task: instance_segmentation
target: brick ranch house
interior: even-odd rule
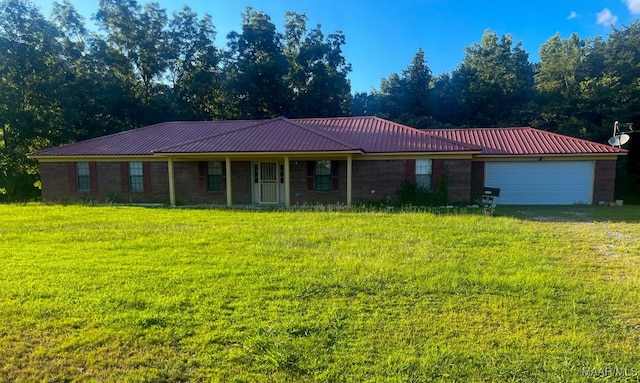
[[[280,118],[254,121],[167,122],[31,153],[29,157],[39,160],[43,201],[115,201],[139,203],[250,205],[344,204],[348,206],[365,201],[379,201],[389,196],[394,200],[403,181],[408,180],[430,191],[446,173],[449,203],[466,203],[478,200],[485,186],[502,188],[498,204],[556,204],[595,203],[613,200],[617,156],[626,154],[624,150],[528,127],[437,130],[419,130],[375,117],[358,117],[295,119]]]

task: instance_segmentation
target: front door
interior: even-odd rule
[[[275,204],[279,203],[279,185],[278,166],[277,162],[260,162],[258,165],[258,185],[259,203],[264,204]]]

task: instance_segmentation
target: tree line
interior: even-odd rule
[[[342,52],[346,37],[339,31],[325,34],[320,25],[310,28],[305,13],[287,12],[283,33],[279,32],[269,16],[263,12],[248,8],[242,15],[240,31],[229,33],[225,49],[215,45],[216,32],[211,15],[200,16],[187,6],[171,15],[156,3],[141,4],[134,0],[99,0],[99,8],[92,19],[96,26],[92,29],[68,0],[54,3],[51,16],[46,18],[30,0],[1,0],[0,6],[0,187],[5,199],[34,198],[37,194],[37,163],[26,159],[26,153],[47,147],[90,138],[169,120],[254,119],[282,116],[294,117],[344,116],[350,114],[351,90],[347,76],[351,69]]]
[[[419,128],[533,126],[546,130],[605,143],[611,135],[614,121],[640,124],[640,22],[635,22],[629,26],[613,30],[606,40],[602,37],[581,39],[576,33],[565,39],[556,34],[540,47],[540,63],[531,63],[527,52],[522,49],[522,43],[514,43],[511,35],[498,36],[495,32],[486,31],[480,42],[466,48],[466,54],[461,64],[453,72],[434,76],[426,63],[425,54],[420,48],[411,63],[401,74],[393,73],[381,81],[380,89],[354,95],[353,113],[378,115]]]
[[[0,199],[13,200],[37,198],[38,164],[26,158],[27,152],[170,120],[260,119],[282,115],[290,118],[360,115],[375,115],[419,128],[530,125],[547,130],[603,142],[609,137],[613,121],[638,122],[640,97],[640,23],[612,31],[608,38],[581,39],[576,34],[564,39],[555,34],[540,49],[540,63],[530,63],[528,53],[509,36],[486,31],[480,42],[467,47],[464,61],[450,73],[433,76],[423,50],[419,49],[405,70],[382,79],[379,89],[352,95],[348,75],[352,69],[343,54],[346,38],[340,30],[325,35],[320,25],[310,28],[305,13],[287,12],[281,31],[266,13],[249,8],[241,15],[240,29],[226,35],[226,47],[215,46],[216,30],[211,15],[199,15],[187,6],[171,15],[155,2],[142,4],[135,0],[100,0],[90,26],[68,0],[54,3],[52,14],[46,18],[30,0],[0,0]]]

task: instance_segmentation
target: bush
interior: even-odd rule
[[[448,178],[446,174],[443,174],[434,186],[434,191],[428,191],[418,186],[415,182],[411,182],[407,180],[404,181],[397,193],[399,197],[399,204],[402,206],[412,205],[417,206],[436,206],[447,205],[448,201]]]

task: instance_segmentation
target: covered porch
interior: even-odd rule
[[[312,155],[308,153],[293,153],[279,154],[275,153],[231,154],[222,155],[215,153],[194,156],[186,155],[167,155],[167,163],[169,198],[170,205],[175,207],[180,198],[180,168],[194,163],[198,164],[201,191],[213,191],[219,196],[223,195],[225,205],[229,207],[237,205],[268,206],[283,206],[289,209],[293,204],[297,204],[311,193],[326,199],[337,199],[348,207],[352,207],[353,197],[353,159],[357,152],[329,153],[325,152]]]

